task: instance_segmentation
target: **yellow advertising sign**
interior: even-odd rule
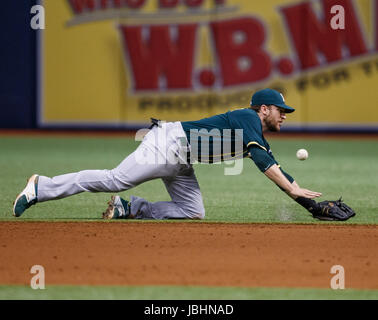
[[[313,127],[318,126],[365,126],[374,127],[378,125],[378,89],[378,0],[325,0],[309,1],[277,0],[254,1],[246,0],[45,0],[43,4],[46,11],[46,28],[43,35],[42,54],[42,99],[39,122],[41,126],[72,125],[136,127],[144,125],[153,117],[169,121],[198,119],[249,105],[251,95],[255,90],[265,87],[272,87],[283,93],[288,104],[297,110],[287,118],[287,126]]]

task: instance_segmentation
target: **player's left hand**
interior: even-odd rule
[[[341,198],[336,201],[323,201],[317,203],[318,207],[311,212],[314,218],[321,220],[336,221],[345,221],[354,216],[355,216],[354,210],[344,203]]]
[[[302,197],[310,199],[313,199],[321,196],[322,194],[323,193],[312,191],[307,189],[301,188],[298,186],[294,186],[294,188],[288,192],[287,193],[294,199],[299,198],[297,197]]]

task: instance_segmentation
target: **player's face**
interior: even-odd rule
[[[270,112],[268,116],[266,118],[266,124],[269,131],[277,132],[280,131],[281,126],[285,119],[286,119],[286,115],[285,110],[276,106],[272,105],[270,107]]]

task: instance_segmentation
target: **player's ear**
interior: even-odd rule
[[[264,104],[262,104],[260,109],[263,115],[267,115],[270,110],[270,107]]]

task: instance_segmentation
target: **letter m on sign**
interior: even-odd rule
[[[134,85],[134,90],[183,89],[188,89],[192,88],[193,61],[197,24],[186,24],[177,26],[162,25],[154,26],[126,26],[122,25],[119,27],[131,69]]]
[[[303,70],[313,67],[319,66],[321,63],[318,58],[318,53],[322,53],[328,63],[343,60],[343,48],[347,48],[352,58],[367,53],[367,48],[364,39],[358,16],[354,8],[353,1],[349,0],[319,0],[323,7],[323,13],[324,19],[318,19],[312,8],[311,2],[301,2],[297,4],[282,8],[281,10],[285,18]],[[345,28],[340,30],[334,30],[331,26],[331,21],[333,17],[331,10],[336,5],[341,6],[345,11]]]

